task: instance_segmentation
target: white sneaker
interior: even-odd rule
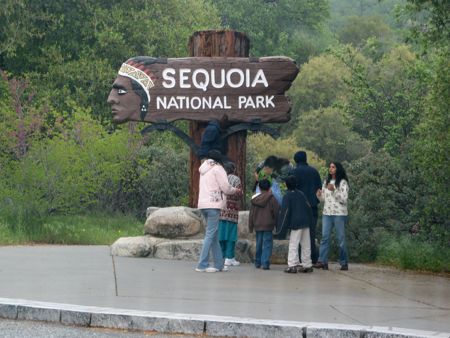
[[[195,271],[198,272],[205,272],[206,270],[207,269],[195,268]]]
[[[223,270],[219,270],[222,272],[226,272],[230,271],[229,267],[225,265],[224,266],[222,269]]]
[[[225,261],[224,265],[227,266],[239,266],[240,264],[241,263],[234,258],[228,259],[229,258],[225,259]]]
[[[210,273],[214,273],[220,271],[220,270],[213,267],[209,267],[205,269],[205,272]]]
[[[241,263],[234,258],[232,258],[231,261],[231,265],[234,266],[239,266],[240,264]]]

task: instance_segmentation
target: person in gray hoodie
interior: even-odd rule
[[[279,205],[272,193],[270,187],[270,183],[266,178],[258,182],[261,193],[254,195],[251,202],[249,217],[249,232],[252,233],[254,229],[256,233],[255,265],[257,269],[261,267],[265,270],[270,270],[270,258],[272,254],[273,242],[273,237],[272,233],[277,223],[279,209]]]

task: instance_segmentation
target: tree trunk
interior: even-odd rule
[[[189,51],[189,56],[194,57],[249,57],[250,40],[241,32],[220,30],[219,31],[211,30],[209,31],[202,31],[196,32],[190,37],[188,45]],[[247,131],[242,131],[231,135],[228,139],[228,151],[227,155],[236,165],[236,175],[242,180],[242,188],[245,193],[246,144]],[[200,161],[196,155],[191,151],[190,156],[190,172],[189,207],[197,207],[199,188],[199,174],[198,169],[200,165]],[[190,122],[190,137],[194,140],[196,144],[200,144],[202,132],[208,124],[199,122]],[[241,210],[245,204],[245,195],[241,201]]]

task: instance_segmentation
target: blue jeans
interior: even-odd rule
[[[223,270],[224,262],[221,249],[218,238],[218,227],[219,221],[220,209],[201,209],[202,214],[206,220],[205,238],[204,239],[199,261],[197,268],[204,269],[208,268],[209,264],[209,253],[211,249],[214,262],[214,266],[216,269]]]
[[[272,254],[273,240],[272,231],[256,231],[256,241],[255,264],[256,268],[261,266],[267,268],[270,266],[270,258]]]
[[[335,227],[339,246],[339,263],[342,265],[347,265],[348,261],[346,245],[345,238],[345,224],[347,220],[347,216],[333,216],[323,215],[322,222],[322,237],[320,247],[320,252],[318,261],[325,263],[328,263],[328,258],[330,238],[332,228]]]

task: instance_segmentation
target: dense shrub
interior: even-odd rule
[[[446,272],[450,272],[450,263],[448,257],[450,257],[450,248],[447,246],[434,243],[425,242],[416,237],[414,237],[407,235],[399,237],[386,237],[380,244],[378,250],[377,261],[381,263],[395,266],[404,269],[421,270],[437,272],[445,271]]]
[[[348,168],[350,189],[349,204],[349,221],[347,229],[349,252],[357,260],[373,260],[377,255],[377,250],[384,233],[390,233],[392,237],[408,233],[420,220],[420,208],[425,198],[425,189],[412,165],[404,167],[398,159],[393,158],[384,152],[369,154],[363,158],[352,163]]]

